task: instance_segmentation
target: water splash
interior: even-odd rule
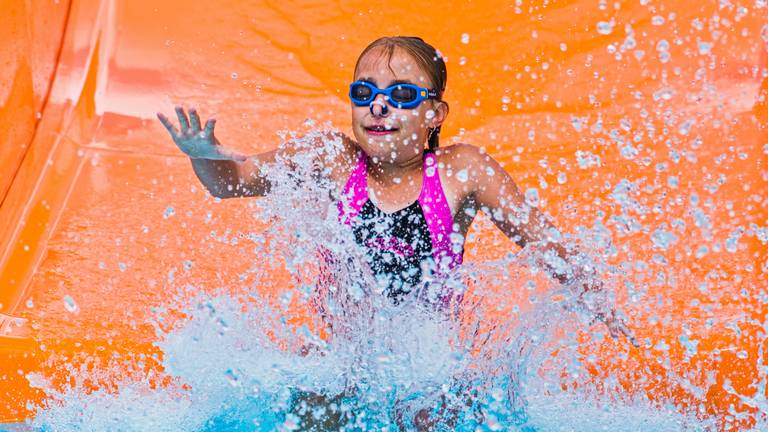
[[[427,277],[402,304],[393,305],[367,270],[364,252],[354,242],[349,231],[337,222],[331,185],[317,180],[314,160],[323,152],[338,152],[340,143],[315,130],[303,136],[285,135],[301,152],[292,159],[292,170],[284,169],[287,160],[267,169],[274,187],[271,195],[259,201],[253,218],[271,223],[264,232],[243,235],[260,261],[283,262],[291,277],[288,282],[274,279],[259,264],[253,267],[247,289],[210,292],[201,286],[180,286],[175,302],[157,307],[154,318],[159,356],[154,367],[119,358],[68,367],[69,382],[62,387],[41,374],[28,375],[30,382],[49,396],[29,425],[38,430],[156,430],[161,431],[268,430],[395,430],[399,429],[556,431],[565,430],[716,430],[717,422],[666,398],[649,398],[633,384],[610,372],[593,352],[606,341],[604,327],[590,325],[592,317],[579,308],[570,286],[554,288],[541,277],[546,268],[566,275],[568,268],[534,244],[503,259],[467,264],[445,281]],[[604,226],[597,222],[594,228],[570,236],[554,232],[592,254],[580,257],[579,264],[605,277],[605,287],[617,286],[621,268],[613,268],[598,257],[612,255],[613,246]],[[610,195],[625,215],[646,213],[634,196],[637,185],[622,179]],[[465,295],[460,307],[440,308],[435,301],[444,287]],[[663,364],[669,361],[669,343],[647,340],[645,348]],[[701,395],[702,390],[668,366],[658,378],[688,385],[691,393]],[[626,342],[621,341],[610,362],[631,365]],[[660,228],[651,239],[664,250],[673,245],[672,236]],[[587,301],[591,308],[608,307],[614,300],[610,291]],[[698,342],[681,336],[688,358],[697,354]],[[756,396],[746,401],[762,408],[766,402]],[[184,262],[187,272],[196,267]]]

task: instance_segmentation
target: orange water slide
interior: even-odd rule
[[[420,35],[447,56],[449,119],[443,131],[444,144],[459,141],[487,147],[525,190],[537,188],[541,206],[565,230],[602,223],[612,235],[616,252],[611,258],[644,292],[640,304],[626,303],[630,321],[641,339],[654,343],[632,353],[625,365],[607,364],[628,382],[643,382],[635,391],[706,407],[706,413],[726,418],[731,411],[754,413],[758,409],[722,385],[727,381],[741,395],[755,396],[761,371],[756,357],[762,329],[742,324],[743,335],[735,337],[726,319],[707,325],[707,319],[746,315],[756,322],[765,320],[766,309],[758,294],[767,290],[766,205],[768,117],[768,7],[765,2],[637,1],[472,1],[436,8],[431,1],[335,2],[305,0],[244,2],[80,0],[50,2],[12,0],[3,2],[0,30],[0,345],[0,421],[20,421],[32,414],[27,405],[44,397],[25,380],[27,372],[51,370],[44,363],[53,352],[73,357],[113,351],[151,354],[154,331],[146,322],[151,307],[167,300],[172,287],[190,283],[211,288],[237,285],[257,258],[232,238],[251,229],[248,200],[213,201],[201,188],[188,164],[153,117],[157,110],[170,113],[174,104],[196,105],[204,116],[216,116],[219,140],[246,153],[270,149],[280,141],[277,131],[300,129],[307,118],[349,130],[349,110],[345,95],[357,55],[367,43],[382,35]],[[468,261],[500,256],[514,246],[481,221],[473,232]],[[660,354],[706,390],[699,401],[671,383],[647,377],[664,367]],[[687,357],[678,340],[681,333],[700,341],[698,354]],[[652,349],[662,339],[672,347],[663,355]],[[612,347],[598,347],[601,360],[611,358]],[[615,198],[619,187],[637,208]],[[281,277],[280,263],[263,263]],[[705,380],[705,371],[714,371],[715,382]],[[750,421],[727,419],[742,427]]]

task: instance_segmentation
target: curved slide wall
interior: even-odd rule
[[[617,249],[613,261],[624,266],[629,283],[622,292],[633,328],[648,346],[630,353],[628,364],[635,372],[617,371],[638,392],[704,406],[709,414],[747,413],[747,420],[733,420],[744,427],[765,391],[763,360],[767,258],[766,159],[768,140],[768,6],[763,2],[634,1],[628,2],[468,2],[441,9],[419,2],[255,2],[247,7],[238,2],[146,2],[75,0],[68,2],[11,1],[0,19],[0,255],[0,311],[5,317],[0,344],[0,420],[13,421],[29,416],[26,404],[43,396],[30,388],[23,374],[51,367],[42,364],[53,353],[72,357],[108,351],[150,353],[154,332],[145,322],[150,307],[167,299],[170,285],[237,286],[238,276],[258,259],[233,242],[208,240],[209,232],[222,236],[249,229],[247,200],[214,202],[201,191],[186,159],[181,157],[154,118],[155,111],[171,112],[174,103],[195,104],[205,116],[217,116],[220,140],[243,151],[266,150],[280,141],[277,131],[299,129],[307,117],[348,130],[346,90],[358,52],[376,36],[396,34],[421,35],[448,57],[450,117],[442,139],[480,144],[501,161],[524,190],[537,189],[541,206],[567,231],[580,226],[605,228]],[[468,252],[469,261],[500,256],[513,246],[492,229],[478,229]],[[665,367],[672,367],[703,391],[692,393],[677,383],[653,380]],[[642,291],[642,300],[633,304],[629,285]],[[614,348],[605,345],[598,354],[606,360]],[[195,262],[195,272],[184,272],[184,261]],[[682,343],[697,340],[694,355]]]

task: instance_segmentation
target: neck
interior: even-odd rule
[[[373,178],[378,184],[385,185],[390,185],[395,183],[394,179],[399,178],[405,180],[406,175],[413,173],[416,169],[422,166],[423,157],[421,153],[407,160],[398,162],[387,162],[383,161],[375,162],[370,158],[368,158],[368,174],[369,178]]]

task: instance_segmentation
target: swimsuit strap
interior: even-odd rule
[[[349,225],[354,218],[359,214],[363,206],[368,199],[367,180],[367,159],[365,153],[360,151],[357,163],[346,184],[342,193],[342,196],[337,205],[339,211],[340,219],[345,224]]]
[[[453,233],[453,217],[439,177],[437,159],[432,151],[425,152],[423,171],[423,181],[421,193],[418,199],[420,205],[430,232],[433,248],[433,253],[439,269],[444,269],[446,265],[449,269],[461,264],[463,257],[463,247],[460,245],[454,248],[451,239],[451,233]]]

